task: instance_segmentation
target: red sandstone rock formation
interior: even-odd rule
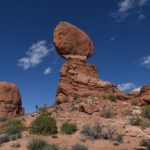
[[[129,98],[132,99],[136,99],[140,101],[142,105],[147,105],[148,104],[149,106],[150,102],[150,85],[146,85],[142,87],[141,86],[141,90],[136,92],[134,92],[130,94],[129,93]]]
[[[0,82],[0,116],[15,116],[24,114],[24,110],[22,106],[21,99],[19,92],[19,91],[18,87],[14,84],[6,82]]]
[[[54,44],[58,52],[61,56],[64,55],[71,55],[86,56],[88,57],[92,55],[93,53],[93,45],[90,39],[86,33],[75,26],[69,23],[65,22],[60,22],[55,29],[54,34]]]
[[[108,82],[99,79],[98,74],[98,70],[96,66],[91,64],[87,64],[86,61],[87,57],[91,56],[93,53],[93,46],[91,41],[87,34],[83,31],[73,25],[70,24],[65,22],[61,22],[56,28],[54,32],[54,44],[59,54],[66,59],[66,63],[62,66],[60,73],[60,81],[58,86],[57,97],[57,103],[61,103],[65,99],[72,102],[74,99],[74,97],[81,97],[87,95],[91,95],[96,96],[94,95],[111,94],[115,94],[120,99],[127,99],[127,95],[126,97],[125,94],[121,93],[116,86]]]

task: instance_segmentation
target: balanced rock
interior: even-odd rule
[[[91,56],[93,53],[93,45],[89,37],[86,33],[75,26],[69,23],[65,22],[60,22],[55,29],[54,34],[54,44],[57,50],[60,55],[65,57],[67,55],[75,57],[77,56],[85,58]]]
[[[14,84],[6,82],[0,82],[0,116],[16,116],[24,114],[24,110],[22,106],[21,99],[19,92],[19,91],[18,87]]]
[[[128,98],[122,93],[118,90],[117,86],[114,85],[109,82],[104,81],[98,78],[98,70],[96,66],[92,64],[87,64],[85,59],[93,54],[93,47],[92,43],[90,39],[86,33],[75,26],[70,24],[70,23],[65,22],[61,22],[56,28],[54,32],[54,44],[59,54],[66,59],[66,63],[62,66],[60,73],[60,80],[57,93],[56,100],[58,104],[63,102],[67,97],[68,101],[73,101],[76,97],[80,98],[86,96],[84,95],[89,95],[94,96],[106,94],[114,94],[120,98],[118,99],[124,99]]]

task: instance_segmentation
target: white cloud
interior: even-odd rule
[[[30,69],[28,68],[32,68],[36,66],[42,62],[45,57],[49,55],[50,52],[54,50],[54,47],[49,48],[48,49],[47,44],[45,40],[40,40],[42,41],[38,41],[32,44],[32,45],[26,53],[26,56],[19,59],[18,61],[18,65],[24,69],[25,70]]]
[[[140,87],[133,89],[133,92],[136,92],[141,90],[141,87]]]
[[[142,9],[140,8],[142,8],[147,4],[149,0],[120,0],[120,2],[118,4],[118,10],[116,12],[112,13],[112,17],[114,17],[115,18],[117,22],[121,22],[125,20],[125,19],[131,15],[135,14],[134,15],[140,14],[138,13],[140,12],[141,14],[139,16],[140,18],[138,19],[145,19],[143,14],[142,13]]]
[[[120,90],[120,91],[124,91],[133,90],[135,88],[135,84],[133,83],[126,83],[122,84],[119,84],[118,87]]]
[[[112,41],[113,41],[117,38],[114,36],[113,36],[109,39]]]
[[[150,69],[150,55],[145,57],[144,57],[140,59],[140,61],[141,65],[149,69]]]
[[[133,8],[134,4],[134,0],[125,0],[121,1],[118,5],[119,6],[119,10],[117,11],[121,12],[119,13],[126,12],[131,9]]]
[[[146,19],[146,16],[142,14],[139,15],[139,20],[143,20]]]
[[[45,69],[44,74],[45,75],[51,74],[52,73],[52,69],[53,68],[49,67]]]

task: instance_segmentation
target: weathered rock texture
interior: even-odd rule
[[[91,95],[96,96],[94,95],[110,94],[114,94],[119,97],[118,98],[122,99],[126,99],[126,96],[118,90],[118,88],[112,84],[108,82],[100,80],[98,76],[98,70],[96,66],[91,64],[87,64],[85,59],[93,54],[93,46],[91,41],[87,34],[75,26],[65,22],[61,22],[56,28],[54,32],[54,44],[59,54],[66,59],[66,63],[62,66],[60,73],[60,81],[58,86],[57,97],[57,103],[60,103],[67,99],[68,101],[72,101],[77,97],[83,97],[87,95]]]
[[[0,116],[16,116],[24,114],[24,110],[22,106],[21,99],[19,92],[19,91],[18,87],[14,84],[6,82],[0,82]]]
[[[86,33],[75,26],[69,23],[65,22],[60,22],[56,28],[55,27],[54,36],[54,44],[58,52],[61,56],[64,55],[73,55],[84,56],[88,57],[92,55],[93,53],[93,45],[90,39]]]
[[[134,98],[140,101],[142,105],[147,105],[148,104],[149,106],[150,102],[150,85],[146,85],[142,87],[141,86],[141,90],[137,92],[132,92],[134,93],[129,94],[130,100],[132,98],[133,99]]]

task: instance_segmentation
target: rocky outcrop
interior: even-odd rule
[[[14,84],[6,82],[0,82],[0,116],[16,116],[24,114],[24,110],[22,106],[21,99],[19,92],[19,91],[18,87]]]
[[[134,92],[130,94],[129,95],[130,98],[134,98],[138,100],[139,100],[142,105],[147,105],[148,104],[149,106],[150,102],[150,85],[146,85],[142,87],[141,86],[141,90],[136,92]]]
[[[60,81],[58,87],[57,95],[56,100],[57,98],[57,103],[61,103],[65,100],[72,101],[77,97],[82,97],[88,95],[93,95],[114,94],[120,99],[125,99],[128,97],[127,96],[119,91],[117,87],[109,82],[104,81],[98,78],[98,70],[96,66],[92,64],[88,64],[86,63],[86,59],[93,54],[93,46],[91,41],[87,34],[83,31],[73,25],[70,24],[65,22],[61,22],[56,28],[54,32],[54,44],[58,52],[61,56],[65,58],[66,62],[62,67],[60,73]]]

